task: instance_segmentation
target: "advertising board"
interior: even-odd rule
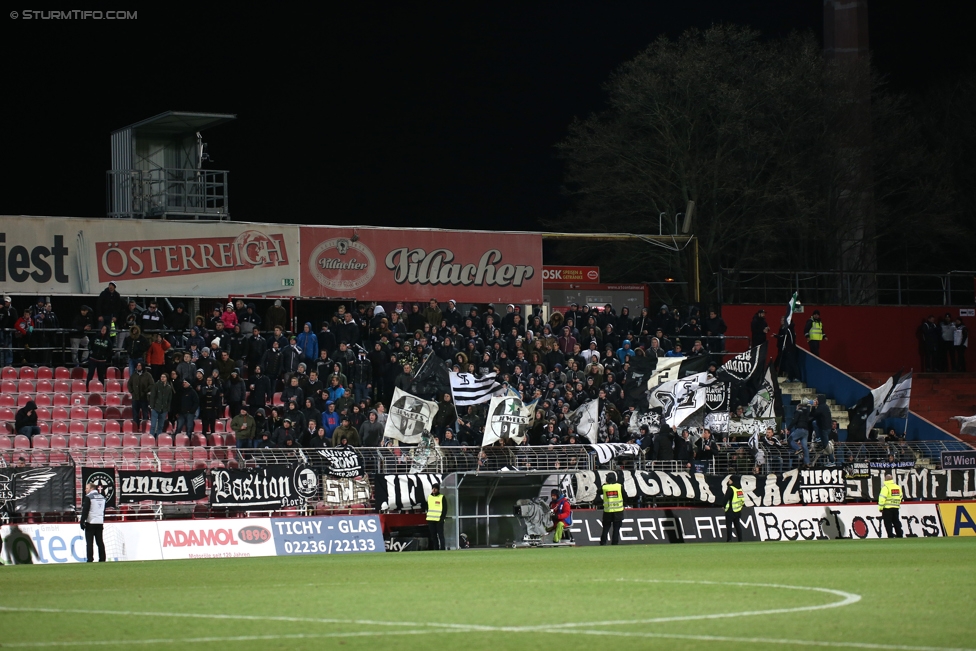
[[[976,537],[976,502],[957,502],[953,503],[941,503],[938,506],[946,536],[959,536]]]
[[[274,543],[278,556],[367,552],[383,552],[385,549],[379,517],[375,515],[357,516],[344,516],[279,518],[273,518],[271,522],[274,532]]]
[[[856,540],[885,538],[886,534],[881,515],[876,505],[859,505],[768,507],[758,507],[754,509],[756,523],[761,541],[773,541],[822,540],[843,538]],[[900,509],[900,516],[905,537],[939,537],[944,535],[936,504],[903,504]]]
[[[551,282],[562,283],[600,283],[600,268],[597,266],[553,266],[547,265],[543,267],[543,281],[547,283]]]
[[[715,508],[691,508],[687,509],[634,509],[625,511],[620,530],[620,544],[646,544],[700,542],[724,542],[726,534],[726,520],[724,510]],[[602,528],[602,512],[595,510],[573,512],[574,523],[570,528],[577,546],[590,546],[599,545]],[[740,522],[744,541],[759,541],[759,535],[753,510],[747,508],[741,513]]]
[[[301,242],[301,295],[335,298],[356,298],[362,301],[415,301],[425,303],[432,297],[443,303],[451,299],[473,303],[542,303],[542,242],[539,234],[346,227],[326,227],[302,226],[300,230]]]
[[[116,283],[122,296],[153,295],[209,297],[244,293],[249,294],[298,295],[299,226],[223,222],[179,222],[142,220],[4,216],[0,229],[0,285],[6,293],[51,295],[66,294],[98,294],[110,281]]]
[[[184,520],[162,521],[157,523],[159,544],[162,559],[195,559],[276,556],[276,550],[269,518],[242,518],[238,519]]]
[[[58,523],[54,524],[38,524],[6,525],[0,528],[0,535],[4,542],[3,548],[4,562],[20,564],[31,563],[40,564],[82,563],[87,561],[85,534],[78,523]],[[103,537],[108,561],[158,560],[162,558],[156,522],[128,522],[123,524],[109,524],[105,526]]]

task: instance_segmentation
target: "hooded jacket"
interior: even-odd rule
[[[18,410],[15,417],[15,424],[16,432],[19,433],[20,429],[27,426],[33,427],[37,425],[38,421],[37,412],[36,414],[37,407],[35,402],[32,400],[26,403],[24,407]]]
[[[170,411],[175,393],[175,389],[169,381],[163,383],[161,380],[154,383],[149,393],[149,398],[150,408],[154,411],[162,413]]]
[[[311,322],[305,322],[303,331],[297,335],[297,343],[299,347],[303,351],[304,357],[309,363],[315,363],[319,357],[319,343],[317,334],[314,331]]]

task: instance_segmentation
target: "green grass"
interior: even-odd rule
[[[976,628],[976,538],[782,543],[704,544],[448,552],[5,567],[0,569],[0,647],[86,648],[381,649],[645,649],[649,648],[718,649],[796,648],[801,640],[838,648],[860,644],[882,649],[974,647]],[[854,604],[827,609],[670,621],[642,621],[746,611],[786,610],[844,601],[839,594],[737,583],[825,588],[861,596]],[[217,618],[210,615],[250,616],[254,619]],[[161,615],[197,613],[205,618]]]

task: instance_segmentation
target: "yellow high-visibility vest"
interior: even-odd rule
[[[879,510],[888,509],[899,509],[902,498],[902,490],[898,483],[893,480],[889,481],[885,481],[880,492],[878,504]]]
[[[725,510],[728,511],[730,507],[732,511],[737,513],[741,511],[745,504],[744,495],[744,491],[740,488],[730,485],[733,491],[733,497],[730,503],[726,503]]]
[[[604,508],[604,512],[620,512],[624,510],[624,503],[622,487],[619,483],[604,484],[602,488],[603,494]]]
[[[819,341],[823,340],[823,326],[822,321],[812,321],[811,329],[808,334],[809,340],[814,341]]]
[[[443,495],[441,494],[429,496],[427,502],[428,505],[426,521],[440,521],[443,513]]]

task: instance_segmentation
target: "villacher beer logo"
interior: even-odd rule
[[[357,290],[368,284],[376,274],[376,262],[372,251],[363,242],[342,238],[334,238],[321,243],[313,250],[308,261],[308,267],[313,276],[321,286],[340,292],[347,292]]]

